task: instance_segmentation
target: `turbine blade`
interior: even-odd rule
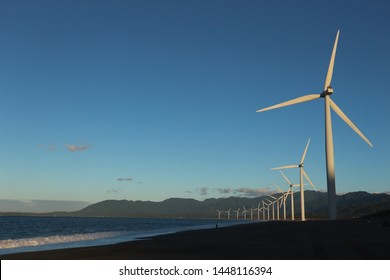
[[[285,201],[286,201],[290,193],[290,188],[289,188],[285,195],[284,200]]]
[[[289,180],[281,170],[280,171],[280,172],[286,181],[289,185],[290,187],[291,183]]]
[[[274,186],[278,189],[280,193],[284,194],[283,190],[277,185],[275,183]]]
[[[303,164],[304,162],[305,157],[308,149],[308,147],[310,143],[310,139],[311,141],[310,137],[307,143],[306,147],[302,156],[300,164]]]
[[[344,120],[360,137],[372,147],[374,146],[372,144],[363,134],[353,123],[342,111],[333,101],[329,98],[331,108],[338,114],[340,118]]]
[[[278,198],[273,197],[275,196],[269,195],[268,196],[276,200]]]
[[[300,166],[296,165],[287,165],[289,166],[285,166],[273,168],[270,170],[275,170],[286,169],[293,168],[297,168]]]
[[[324,88],[324,92],[330,86],[332,78],[334,66],[335,56],[336,56],[336,52],[338,41],[340,30],[338,30],[335,41],[330,61],[326,78]]]
[[[314,186],[314,185],[303,168],[302,167],[302,171],[304,176],[315,191],[317,191],[317,190]]]
[[[258,112],[262,112],[266,111],[283,107],[300,103],[309,101],[320,98],[322,96],[319,94],[310,94],[308,95],[307,95],[297,98],[284,102],[262,109],[255,111]]]

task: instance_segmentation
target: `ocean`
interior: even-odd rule
[[[249,221],[237,220],[195,219],[131,218],[81,217],[34,217],[4,216],[0,218],[0,255],[22,252],[91,246],[104,245],[136,240],[137,239],[181,231],[199,229],[214,228],[216,224],[220,227],[244,223]]]

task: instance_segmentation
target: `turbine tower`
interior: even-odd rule
[[[305,177],[314,190],[317,191],[314,186],[312,182],[305,171],[303,167],[304,167],[304,162],[308,148],[310,143],[310,138],[307,143],[306,147],[303,153],[301,160],[299,164],[284,166],[280,167],[272,168],[272,170],[277,170],[293,168],[299,168],[300,172],[300,182],[299,186],[300,186],[301,206],[301,220],[305,222],[305,211],[304,190],[304,177]]]
[[[300,97],[268,107],[256,111],[258,112],[262,112],[286,106],[292,105],[317,99],[324,98],[325,102],[325,143],[326,159],[327,181],[328,203],[328,219],[333,220],[337,219],[336,204],[336,189],[335,178],[334,157],[334,153],[331,118],[331,107],[335,112],[345,122],[365,141],[372,147],[373,145],[342,111],[331,99],[330,96],[334,91],[331,84],[338,41],[340,30],[338,30],[334,44],[326,77],[323,91],[319,94],[311,94]]]

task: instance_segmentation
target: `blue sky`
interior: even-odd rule
[[[47,211],[51,205],[58,210],[69,210],[106,199],[119,199],[160,201],[172,197],[185,197],[199,199],[232,196],[252,196],[275,191],[272,182],[288,189],[280,175],[269,169],[276,166],[298,163],[309,136],[311,140],[304,168],[319,190],[326,190],[323,99],[262,113],[255,113],[258,109],[307,94],[321,93],[337,29],[341,29],[332,84],[335,92],[331,98],[373,143],[372,149],[336,115],[332,114],[334,139],[337,193],[361,190],[371,192],[389,192],[390,142],[389,120],[390,34],[390,4],[384,1],[81,1],[0,1],[0,128],[0,211],[23,210]],[[288,170],[287,175],[298,183],[298,170]]]

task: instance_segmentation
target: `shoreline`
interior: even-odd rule
[[[185,224],[178,226],[170,226],[157,229],[138,229],[127,231],[107,231],[87,233],[78,233],[67,235],[58,234],[54,235],[39,237],[30,237],[19,239],[10,239],[10,244],[7,244],[7,240],[1,240],[0,241],[0,245],[9,246],[13,245],[12,242],[20,246],[10,247],[5,247],[0,249],[0,256],[8,255],[46,251],[50,251],[66,249],[73,249],[87,247],[95,247],[108,245],[113,245],[121,243],[133,242],[139,240],[150,239],[157,236],[173,234],[185,231],[201,230],[206,229],[211,229],[217,227],[222,228],[237,225],[252,223],[258,221],[232,220],[215,220],[205,219],[208,223],[195,223],[191,225]],[[6,243],[2,244],[3,241]]]
[[[330,259],[337,260],[362,259],[369,260],[390,259],[390,227],[376,221],[354,220],[321,221],[314,220],[303,222],[280,221],[260,222],[207,229],[183,231],[109,245],[50,250],[1,255],[2,260],[98,260],[150,260],[154,259],[169,260],[236,260],[264,259],[273,260],[323,260]]]

